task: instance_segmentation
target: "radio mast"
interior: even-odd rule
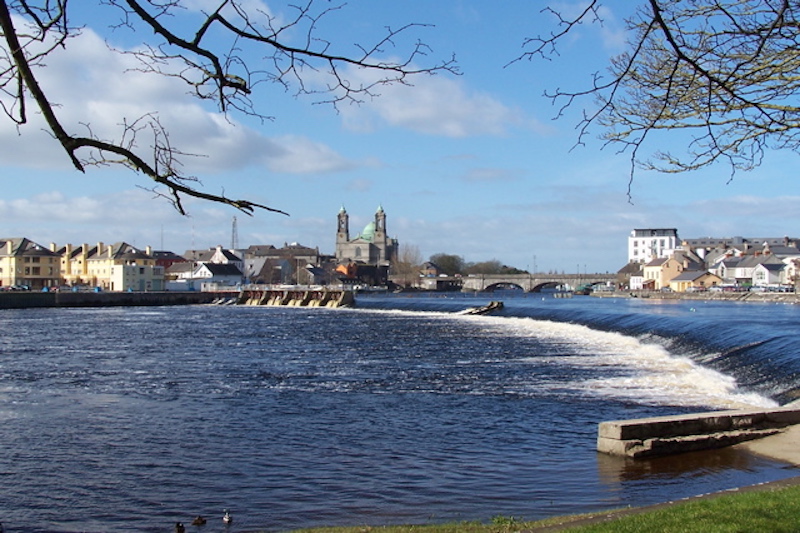
[[[237,250],[239,245],[238,240],[238,234],[237,217],[233,216],[232,222],[231,243],[231,250]]]

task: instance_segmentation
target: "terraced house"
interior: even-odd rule
[[[93,246],[86,244],[80,246],[66,245],[55,253],[61,257],[61,269],[65,283],[71,286],[85,285],[111,291],[159,291],[164,289],[164,268],[156,264],[156,259],[153,255],[149,246],[143,251],[123,241],[110,245],[100,242]]]
[[[57,287],[61,283],[60,266],[60,257],[52,251],[26,238],[7,238],[0,240],[0,288],[5,289],[16,288],[34,290],[41,290],[45,288]]]

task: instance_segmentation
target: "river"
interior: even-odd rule
[[[176,520],[188,524],[198,514],[210,521],[201,531],[277,531],[323,525],[370,525],[492,519],[499,515],[530,520],[556,515],[647,504],[797,475],[793,467],[729,449],[641,461],[603,456],[594,451],[600,421],[721,409],[776,406],[796,399],[800,388],[800,348],[796,340],[800,306],[748,303],[590,298],[557,299],[546,295],[452,295],[410,296],[358,296],[357,309],[203,306],[2,310],[0,314],[0,505],[5,531],[172,531]],[[501,298],[505,308],[494,316],[463,316],[458,311]],[[224,527],[221,516],[229,508],[235,523]]]

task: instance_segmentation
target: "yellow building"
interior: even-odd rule
[[[33,290],[41,290],[45,288],[56,287],[61,284],[59,257],[50,250],[25,238],[10,238],[8,239],[0,239],[0,286],[4,289],[15,287]]]
[[[684,292],[705,291],[712,287],[722,284],[722,278],[714,274],[707,271],[702,271],[688,270],[683,272],[669,281],[669,287],[676,292]]]
[[[669,281],[677,276],[684,270],[684,266],[680,262],[673,258],[657,258],[644,265],[642,269],[643,277],[643,289],[658,290],[669,286]]]
[[[164,268],[157,265],[149,246],[143,251],[123,242],[107,245],[100,242],[93,246],[85,244],[77,247],[68,244],[57,252],[61,255],[61,268],[65,281],[71,285],[85,285],[111,291],[142,291],[151,290],[158,291],[164,289]]]

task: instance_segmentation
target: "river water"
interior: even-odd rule
[[[747,303],[619,299],[440,295],[419,297],[359,296],[356,310],[228,306],[0,310],[0,510],[5,531],[172,531],[175,521],[186,522],[188,531],[278,531],[321,525],[370,525],[492,519],[496,515],[532,520],[554,515],[649,504],[797,475],[793,467],[729,449],[641,461],[601,456],[594,451],[598,421],[722,409],[777,406],[796,399],[800,388],[799,306]],[[506,306],[497,316],[463,316],[458,311],[502,298]],[[188,525],[196,514],[209,518],[202,530]],[[231,510],[233,526],[222,525],[223,509]]]

